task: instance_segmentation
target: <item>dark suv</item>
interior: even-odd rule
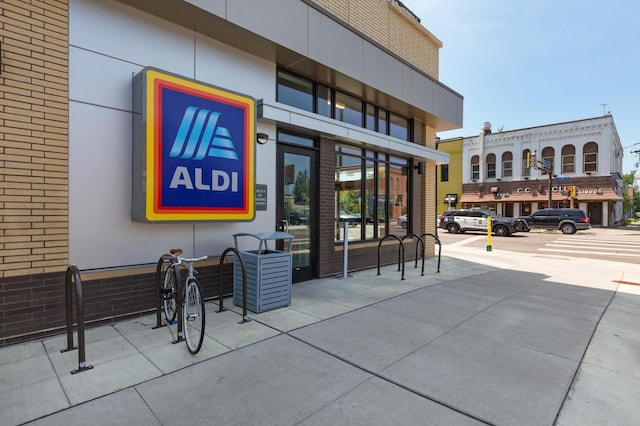
[[[517,219],[526,221],[528,225],[531,229],[549,229],[554,230],[559,229],[565,234],[572,234],[579,230],[589,230],[591,226],[588,218],[583,210],[567,208],[548,208],[539,210],[528,216],[522,216]]]
[[[446,211],[440,216],[438,226],[446,230],[450,233],[455,233],[469,231],[487,231],[488,217],[492,217],[492,233],[498,236],[509,236],[515,232],[524,231],[529,231],[526,222],[511,218],[500,217],[491,212],[477,209],[471,209],[467,210],[456,210]]]

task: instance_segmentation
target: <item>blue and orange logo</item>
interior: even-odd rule
[[[146,136],[146,221],[188,221],[253,220],[255,212],[254,200],[255,182],[255,102],[252,98],[148,68],[144,70],[146,91],[144,115]]]

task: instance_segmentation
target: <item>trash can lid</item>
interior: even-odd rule
[[[293,239],[294,235],[285,232],[277,231],[272,232],[258,233],[239,233],[233,234],[233,238],[240,236],[251,236],[261,240],[289,239]]]

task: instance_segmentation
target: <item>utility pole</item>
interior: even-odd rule
[[[548,187],[548,208],[552,208],[552,195],[553,173],[553,162],[545,161],[541,161],[537,159],[537,151],[534,151],[533,155],[529,152],[527,156],[527,167],[532,167],[537,170],[540,170],[548,174],[549,178]]]

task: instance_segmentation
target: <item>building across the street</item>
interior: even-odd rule
[[[0,24],[2,28],[0,170],[0,345],[59,332],[65,325],[64,277],[70,263],[79,267],[84,288],[86,321],[96,322],[149,312],[156,306],[155,268],[159,258],[171,248],[183,248],[186,256],[211,256],[197,266],[206,298],[219,297],[218,278],[224,276],[223,295],[231,292],[232,259],[219,259],[238,233],[267,234],[278,230],[293,235],[291,278],[295,282],[338,274],[344,270],[344,240],[348,240],[348,270],[376,266],[378,242],[387,235],[434,233],[435,166],[449,162],[447,154],[436,149],[436,132],[461,128],[463,97],[439,81],[439,52],[443,43],[422,25],[419,18],[398,0],[277,0],[210,1],[190,0],[7,0],[0,3]],[[397,261],[397,242],[382,245],[381,262]],[[238,250],[256,250],[249,242]],[[406,229],[398,222],[407,215]]]
[[[484,123],[478,135],[469,137],[447,139],[438,142],[438,149],[450,154],[451,162],[447,165],[441,165],[438,174],[438,212],[453,208],[481,208],[493,211],[500,215],[512,217],[529,214],[545,207],[575,207],[586,211],[593,225],[614,226],[623,222],[622,200],[622,174],[623,150],[611,113],[599,117],[508,131],[492,132],[490,123]],[[458,171],[459,166],[460,175],[452,176],[452,169]]]

